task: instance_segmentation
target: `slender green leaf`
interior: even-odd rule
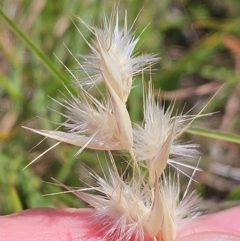
[[[186,132],[193,134],[196,134],[202,136],[216,139],[221,140],[227,141],[240,144],[240,135],[238,135],[230,133],[223,132],[215,130],[206,129],[200,128],[195,128],[191,127],[193,128],[189,128]]]
[[[0,9],[0,16],[4,17],[3,18],[18,36],[27,46],[33,53],[39,57],[42,62],[47,68],[56,78],[56,80],[60,81],[66,84],[70,83],[69,82],[69,80],[54,66],[49,58],[30,40],[10,18]],[[69,88],[71,87],[70,85]]]

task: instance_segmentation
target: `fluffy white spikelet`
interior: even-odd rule
[[[182,225],[186,223],[189,219],[197,215],[196,210],[198,202],[198,196],[193,192],[189,195],[184,195],[184,199],[180,200],[180,186],[179,179],[172,178],[170,174],[166,178],[164,174],[163,180],[159,180],[155,179],[154,187],[145,177],[143,173],[139,173],[125,181],[119,174],[115,166],[109,172],[109,178],[103,178],[92,172],[90,175],[95,179],[97,186],[88,188],[98,193],[96,194],[86,193],[86,189],[73,191],[72,192],[95,208],[96,212],[93,218],[98,223],[104,221],[105,237],[113,237],[114,240],[123,241],[129,240],[135,237],[135,240],[144,241],[144,234],[146,233],[156,241],[173,241],[176,237],[177,232]]]
[[[170,241],[175,240],[178,230],[187,222],[191,219],[199,215],[199,212],[197,212],[200,200],[198,196],[194,191],[187,195],[188,190],[186,190],[182,200],[180,198],[180,185],[179,178],[172,178],[169,172],[169,176],[167,177],[164,176],[163,181],[160,183],[161,201],[163,204],[163,219],[162,232],[161,234],[164,241]],[[193,181],[191,177],[189,182]]]
[[[106,216],[110,218],[108,222],[105,222],[107,233],[106,231],[106,236],[114,236],[114,240],[120,240],[124,241],[130,239],[135,236],[135,240],[144,241],[144,233],[146,233],[153,238],[157,236],[160,231],[163,220],[162,204],[160,200],[160,193],[158,188],[153,192],[142,174],[132,177],[127,180],[123,180],[123,177],[119,175],[116,169],[113,170],[110,170],[110,176],[108,180],[106,180],[95,174],[92,174],[97,182],[97,187],[91,187],[101,195],[99,195],[82,192],[75,193],[76,195],[96,209],[96,213],[94,217],[96,222],[102,222],[102,220],[106,220]]]
[[[58,131],[36,130],[28,128],[34,132],[49,137],[53,138],[59,141],[71,144],[78,146],[85,147],[92,149],[101,150],[118,150],[127,149],[125,139],[123,140],[121,139],[122,135],[121,136],[120,130],[117,123],[118,121],[116,117],[113,113],[110,103],[105,103],[105,105],[92,96],[87,94],[86,92],[82,91],[80,96],[77,98],[71,96],[71,100],[65,97],[61,102],[56,101],[61,105],[67,110],[67,114],[59,113],[67,119],[62,125],[66,128],[68,132]]]
[[[85,24],[95,35],[97,40],[93,42],[93,44],[88,43],[93,53],[82,56],[85,61],[83,63],[80,67],[85,73],[87,72],[88,77],[83,79],[79,80],[83,86],[92,86],[100,82],[105,82],[107,86],[111,86],[113,90],[118,96],[122,102],[126,102],[132,87],[133,77],[135,74],[144,72],[142,71],[148,68],[159,59],[153,54],[146,54],[137,57],[133,56],[134,50],[139,38],[135,38],[133,33],[131,33],[132,26],[129,30],[127,27],[127,11],[125,14],[125,19],[124,28],[120,27],[119,26],[118,14],[117,9],[111,14],[110,21],[105,14],[104,27],[103,29],[91,27],[79,18],[81,22]]]
[[[148,90],[146,96],[144,114],[144,126],[136,125],[133,131],[134,142],[133,147],[134,155],[138,161],[145,161],[147,168],[149,171],[149,179],[152,184],[155,180],[155,173],[158,179],[161,176],[167,164],[174,166],[178,164],[194,169],[195,168],[177,161],[184,157],[191,157],[195,156],[197,152],[194,145],[188,144],[183,144],[183,145],[173,142],[183,133],[183,129],[187,128],[189,124],[188,121],[194,118],[182,115],[178,116],[172,116],[173,104],[165,110],[163,108],[160,101],[155,101],[151,81],[148,86]]]

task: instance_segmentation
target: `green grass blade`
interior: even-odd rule
[[[70,83],[69,82],[67,78],[54,66],[49,58],[36,46],[34,44],[20,29],[2,10],[1,8],[0,10],[0,16],[4,17],[3,18],[18,36],[27,46],[33,53],[39,57],[42,62],[47,68],[56,78],[57,80],[62,82],[66,84]]]
[[[0,86],[4,88],[11,97],[16,101],[23,101],[24,97],[22,93],[20,91],[8,78],[4,76],[0,70]]]
[[[202,136],[216,139],[220,140],[227,141],[235,143],[240,144],[240,135],[238,135],[230,133],[223,132],[214,130],[199,128],[192,128],[194,127],[190,128],[185,132]]]

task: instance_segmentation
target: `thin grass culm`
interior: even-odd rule
[[[181,167],[192,169],[193,174],[199,169],[187,161],[191,161],[198,153],[194,144],[180,144],[179,137],[200,114],[196,116],[184,115],[185,114],[174,115],[174,101],[166,110],[159,97],[155,100],[152,81],[143,85],[143,113],[144,119],[142,124],[132,123],[127,107],[127,102],[132,88],[135,75],[150,72],[153,64],[159,60],[156,54],[143,54],[136,57],[134,50],[139,40],[133,32],[133,26],[128,28],[126,12],[124,27],[119,26],[118,8],[115,8],[110,17],[105,14],[103,28],[89,25],[79,18],[80,22],[86,26],[93,34],[95,39],[91,42],[87,41],[79,30],[78,30],[90,48],[91,54],[77,56],[67,49],[76,61],[77,69],[72,71],[65,66],[71,77],[79,95],[75,96],[66,88],[69,95],[63,95],[62,100],[53,100],[65,109],[65,113],[59,113],[66,119],[61,125],[65,130],[38,130],[26,128],[38,134],[80,147],[76,155],[80,154],[85,148],[108,151],[110,160],[108,173],[103,173],[103,178],[94,172],[89,171],[89,175],[97,185],[72,192],[96,209],[93,221],[100,223],[104,221],[106,227],[103,239],[111,237],[115,241],[135,240],[144,241],[145,233],[155,241],[172,241],[177,237],[177,233],[189,220],[198,216],[199,198],[195,191],[189,191],[190,184],[194,177],[189,175],[189,184],[185,193],[181,198],[179,176],[182,171]],[[123,155],[129,152],[128,168],[121,174],[110,151],[120,151]],[[61,185],[71,191],[71,188]]]

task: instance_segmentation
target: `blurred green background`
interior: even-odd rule
[[[50,151],[27,169],[23,170],[26,165],[56,142],[47,138],[39,145],[31,150],[43,138],[22,128],[24,126],[40,129],[52,129],[56,127],[55,123],[63,122],[63,118],[51,109],[62,111],[60,106],[53,102],[48,96],[58,99],[62,97],[60,91],[64,91],[63,83],[73,90],[70,76],[55,55],[71,70],[76,69],[76,63],[63,44],[69,48],[74,55],[88,53],[89,49],[73,23],[74,21],[87,40],[91,40],[93,36],[82,24],[78,22],[76,16],[80,16],[87,23],[101,26],[103,18],[103,10],[110,15],[113,5],[113,1],[101,0],[61,0],[57,1],[37,0],[2,0],[0,22],[0,214],[6,214],[33,207],[81,207],[85,204],[71,194],[54,195],[45,197],[44,194],[62,191],[60,187],[46,182],[52,182],[51,177],[74,187],[81,186],[83,182],[90,182],[82,162],[100,174],[102,173],[98,160],[105,159],[105,153],[85,150],[80,156],[73,156],[79,148],[70,145],[62,144]],[[129,27],[138,15],[134,28],[136,35],[142,34],[135,53],[157,53],[161,58],[153,70],[152,77],[157,94],[160,88],[162,98],[168,100],[176,99],[176,109],[194,114],[198,113],[222,85],[221,90],[206,108],[205,113],[214,112],[212,116],[201,118],[194,122],[193,127],[184,136],[185,141],[193,140],[199,144],[202,157],[201,166],[205,171],[197,174],[195,178],[199,183],[193,186],[201,193],[208,213],[235,205],[240,205],[240,150],[239,146],[240,104],[240,1],[236,0],[223,1],[199,0],[120,0],[120,18],[123,22],[125,9],[128,10]],[[128,107],[133,121],[142,121],[142,108],[139,104],[142,98],[141,80],[138,76],[128,103]],[[8,16],[17,25],[11,25],[4,15]],[[16,26],[20,29],[23,34],[17,32]],[[183,176],[183,189],[186,180]],[[146,75],[145,80],[151,78]]]

